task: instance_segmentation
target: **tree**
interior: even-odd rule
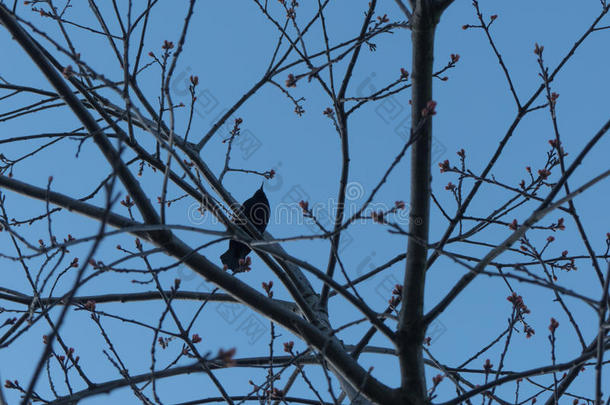
[[[77,3],[48,1],[0,2],[3,46],[18,70],[2,73],[3,134],[0,172],[3,278],[0,346],[6,359],[0,371],[5,380],[0,402],[69,404],[109,393],[122,402],[193,404],[215,402],[402,404],[515,403],[569,400],[601,404],[607,393],[608,308],[610,235],[597,229],[609,226],[598,201],[580,199],[607,186],[609,173],[603,148],[610,121],[600,122],[598,103],[580,113],[576,128],[561,105],[591,104],[576,97],[583,88],[595,99],[608,80],[578,71],[579,89],[556,92],[558,77],[588,42],[605,40],[608,3],[581,5],[575,13],[595,13],[588,26],[573,24],[580,33],[562,56],[531,42],[527,52],[513,44],[507,58],[494,30],[514,34],[514,26],[499,28],[502,13],[488,15],[478,2],[452,5],[452,0],[373,1],[346,5],[323,0],[208,4],[192,0],[186,5],[156,2]],[[455,81],[467,83],[457,50],[440,66],[434,63],[435,41],[443,13],[468,7],[471,15],[451,32],[484,39],[492,51],[477,49],[501,75],[488,80],[471,64],[472,74],[490,87],[468,93],[444,90]],[[271,195],[271,222],[263,236],[244,214],[239,203],[261,186],[273,193],[288,176],[319,188],[317,200],[292,186],[281,200]],[[218,257],[231,239],[247,244],[253,252],[235,273],[222,268]],[[254,83],[224,110],[211,90],[216,79],[230,96],[245,83]],[[362,245],[393,253],[379,266],[362,259]],[[447,139],[451,132],[477,131],[490,140]],[[449,323],[447,343],[434,342],[441,315]],[[250,328],[261,316],[268,322],[265,344]],[[491,105],[499,111],[500,123],[483,120]],[[411,118],[397,122],[395,112],[408,105]],[[252,149],[265,141],[270,151],[252,158]],[[594,48],[585,63],[604,66]],[[471,111],[469,122],[444,105]],[[379,88],[371,83],[370,68],[379,69]],[[456,141],[457,159],[445,157]],[[568,27],[546,26],[555,36]],[[185,6],[180,26],[175,12]],[[432,136],[433,122],[444,137]],[[295,116],[286,117],[286,99]],[[375,115],[393,127],[375,124]],[[385,304],[373,301],[380,290]],[[274,166],[277,156],[288,163]],[[514,69],[525,77],[517,82]]]

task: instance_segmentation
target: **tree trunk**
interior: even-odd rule
[[[417,404],[427,403],[427,393],[422,350],[422,345],[425,333],[425,326],[422,320],[423,310],[428,239],[429,231],[431,166],[432,114],[432,94],[434,35],[439,13],[434,8],[433,2],[429,0],[412,1],[414,8],[411,20],[412,42],[412,113],[411,136],[417,138],[411,149],[410,207],[410,217],[406,267],[403,287],[402,306],[399,317],[398,334],[399,355],[401,372],[401,391],[402,403]]]

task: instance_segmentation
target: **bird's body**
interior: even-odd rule
[[[244,202],[242,206],[242,213],[254,226],[262,235],[268,223],[270,215],[270,208],[268,200],[261,185],[261,188],[255,192],[255,194]],[[227,251],[220,256],[222,263],[229,269],[236,272],[240,270],[245,264],[246,257],[251,250],[248,246],[235,240],[231,240]],[[246,228],[244,222],[238,220],[238,225],[245,230]]]

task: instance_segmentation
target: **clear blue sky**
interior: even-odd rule
[[[468,168],[478,174],[483,169],[517,113],[502,72],[482,30],[462,30],[463,24],[477,24],[473,7],[469,1],[456,1],[444,14],[436,36],[435,65],[439,69],[449,61],[451,53],[461,55],[457,67],[447,72],[448,82],[435,81],[434,98],[438,103],[434,124],[433,191],[450,214],[455,210],[454,198],[443,186],[458,179],[453,174],[440,174],[436,163],[446,159],[457,165],[457,149],[466,149]],[[231,166],[260,171],[274,169],[278,175],[264,185],[272,207],[294,204],[300,199],[331,208],[339,185],[340,142],[330,120],[321,113],[330,103],[316,81],[301,80],[291,95],[305,98],[302,118],[293,113],[293,104],[275,87],[265,86],[239,110],[245,136],[232,155]],[[176,72],[172,96],[175,102],[189,102],[185,89],[189,74],[199,75],[199,98],[190,138],[198,141],[218,116],[258,80],[266,69],[278,35],[253,2],[234,1],[198,2],[188,40]],[[484,15],[498,14],[492,32],[522,100],[527,100],[541,83],[533,44],[543,44],[546,64],[553,69],[601,10],[597,0],[579,2],[518,0],[504,3],[481,1]],[[593,34],[553,82],[553,90],[560,94],[556,110],[568,163],[608,118],[608,29]],[[432,353],[446,365],[456,366],[502,332],[510,315],[509,290],[502,280],[481,278],[474,282],[434,326]],[[350,119],[351,189],[348,212],[359,208],[404,143],[401,132],[409,123],[408,91],[379,103],[365,106]],[[44,188],[49,175],[54,176],[53,189],[85,195],[108,173],[108,166],[92,141],[85,142],[78,160],[74,158],[77,142],[63,141],[14,169],[14,177]],[[512,283],[532,311],[527,319],[537,332],[530,340],[520,333],[515,337],[504,368],[514,370],[551,364],[547,328],[551,315],[560,321],[557,362],[573,359],[581,351],[569,322],[549,291]],[[194,331],[202,336],[201,351],[238,346],[237,357],[267,354],[269,323],[248,309],[242,312],[213,303]],[[529,115],[521,124],[492,172],[498,180],[514,186],[528,177],[524,167],[542,168],[553,132],[547,109]],[[397,79],[401,66],[410,71],[410,32],[399,28],[392,34],[375,38],[376,52],[364,48],[347,95],[363,96]],[[350,226],[341,258],[352,278],[406,250],[406,239],[388,234],[386,227],[368,222]],[[71,311],[63,332],[70,346],[75,347],[92,378],[119,378],[102,354],[103,342],[87,314]],[[0,350],[0,377],[27,382],[49,327],[41,322],[7,349]],[[604,210],[610,202],[607,179],[575,202],[595,250],[603,253],[605,233],[610,231],[610,220]],[[152,334],[108,320],[107,324],[131,373],[148,372]],[[12,83],[50,88],[5,30],[0,30],[0,76]],[[184,2],[167,2],[154,8],[144,51],[160,54],[163,40],[177,41],[186,9]],[[326,16],[332,45],[355,37],[368,1],[338,0],[331,2]],[[0,123],[1,138],[79,127],[65,109],[51,109],[31,118]],[[113,79],[120,78],[115,58],[104,40],[69,27],[78,40],[76,45],[84,60]],[[428,273],[426,306],[434,305],[463,273],[463,268],[443,258]],[[403,263],[363,284],[361,291],[370,306],[381,311],[386,305],[392,285],[402,280]],[[159,382],[165,404],[192,399],[202,387],[211,389],[208,379],[198,374]],[[589,261],[580,261],[577,272],[559,272],[559,283],[598,300],[600,289]],[[401,162],[375,200],[379,207],[409,198],[408,158]],[[602,140],[570,180],[574,189],[607,167],[610,140]],[[328,259],[327,241],[285,243],[286,251],[324,269]],[[566,216],[567,230],[554,233],[556,240],[546,253],[554,256],[567,249],[571,255],[586,253],[573,224]],[[152,287],[131,284],[132,275],[118,280],[114,274],[81,289],[80,293],[146,291]],[[511,195],[497,188],[484,186],[467,213],[483,217]],[[96,231],[93,221],[65,214],[54,218],[58,239],[69,233],[80,237]],[[363,355],[362,365],[375,365],[374,375],[393,387],[399,383],[398,365],[388,357]],[[174,223],[219,227],[197,216],[193,200],[184,198],[167,210]],[[260,186],[260,177],[230,172],[224,184],[241,202]],[[99,305],[105,311],[127,313],[155,324],[162,309],[161,304]],[[218,174],[223,167],[226,145],[221,142],[228,133],[223,129],[205,148],[202,157]],[[44,205],[7,193],[7,208],[14,217],[21,218],[44,213]],[[275,237],[309,234],[313,228],[296,220],[272,221],[268,229]],[[567,299],[581,323],[587,343],[597,328],[597,317],[581,303]],[[2,286],[27,290],[21,268],[15,263],[4,261]],[[184,290],[203,290],[211,288],[184,268],[166,276],[167,285],[180,276]],[[132,237],[116,237],[104,244],[98,258],[108,262],[120,257],[115,244],[133,248]],[[238,276],[257,288],[262,281],[277,280],[255,257],[252,272]],[[331,306],[331,320],[336,327],[359,315],[335,298]],[[151,66],[140,82],[154,102],[159,92],[159,69]],[[246,392],[248,379],[262,381],[263,372],[233,371],[234,378],[234,393]],[[132,393],[125,389],[107,396],[94,397],[82,403],[101,404],[111,399],[125,403],[135,403]],[[508,228],[495,226],[474,239],[497,244],[510,234]],[[141,180],[154,201],[160,192],[159,176],[147,168]],[[590,370],[572,386],[574,392],[591,397],[594,390]],[[85,4],[77,4],[68,13],[69,18],[92,24],[93,18]],[[377,14],[403,20],[393,0],[379,1]],[[430,240],[437,241],[447,224],[438,210],[434,209]],[[309,53],[323,49],[321,28],[316,25],[307,36]],[[45,221],[19,230],[32,238],[48,240]],[[32,144],[0,145],[0,151],[10,158],[32,149]],[[449,249],[455,253],[483,255],[488,249],[458,244]],[[502,344],[469,366],[480,369],[487,356],[497,366]],[[365,328],[353,327],[341,336],[347,343],[355,343]],[[439,399],[449,399],[456,393],[447,379],[438,389]],[[226,242],[205,251],[206,256],[219,263],[218,256],[226,247]],[[502,220],[523,219],[535,205],[527,205]],[[297,13],[300,24],[313,13],[304,0]],[[176,344],[163,353],[158,347],[159,361],[169,361],[179,348]],[[537,231],[527,235],[540,246],[551,231]],[[21,4],[21,16],[38,24],[41,18]],[[196,307],[190,302],[175,305],[183,315],[192,314]],[[178,110],[178,132],[184,131],[188,111]],[[513,397],[514,384],[498,391],[507,401]],[[281,351],[281,342],[293,339],[282,329],[276,350]],[[201,235],[184,234],[190,243],[201,243]],[[5,252],[11,252],[7,234],[0,235]],[[304,73],[302,66],[275,79],[282,84],[288,73]],[[17,401],[16,391],[5,391],[10,403]],[[542,222],[548,225],[562,215],[552,214]],[[87,249],[77,247],[70,254],[83,256]],[[169,198],[180,196],[179,190],[170,188]],[[387,342],[377,336],[372,343],[387,346]],[[0,113],[7,111],[11,103],[2,102]],[[311,372],[323,387],[324,376]],[[482,376],[473,375],[471,382],[482,383]],[[276,298],[288,296],[276,287]],[[305,385],[300,384],[293,393],[303,392]],[[125,266],[143,267],[135,260]],[[128,215],[122,206],[116,207],[117,212]],[[56,39],[57,31],[45,22]],[[550,376],[536,381],[550,383]],[[38,385],[47,386],[44,375]],[[270,6],[280,15],[275,1]],[[336,68],[339,77],[345,66]],[[511,254],[500,257],[510,262]],[[529,386],[522,394],[534,392]],[[298,351],[306,347],[296,342]]]

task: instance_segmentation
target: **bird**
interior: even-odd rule
[[[270,207],[269,202],[262,186],[248,199],[243,203],[240,212],[252,223],[259,233],[263,233],[269,221],[270,213]],[[220,257],[221,261],[226,268],[235,272],[248,271],[246,257],[251,250],[248,246],[240,242],[234,240],[230,240],[228,249]],[[246,231],[246,225],[243,220],[241,221],[238,220],[238,224],[242,230]]]

